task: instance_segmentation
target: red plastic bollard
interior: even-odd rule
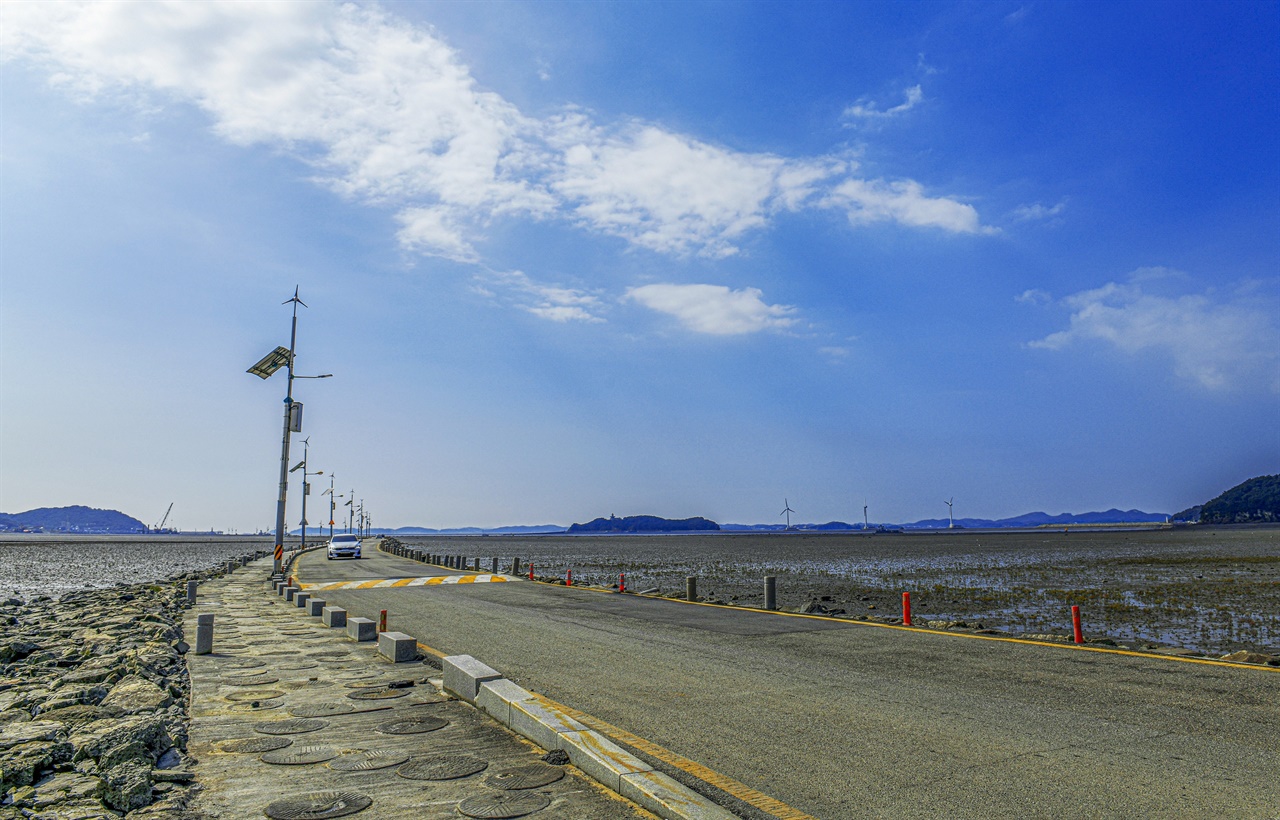
[[[568,568],[566,576],[566,586],[572,586],[572,570]]]
[[[380,615],[378,631],[381,633],[387,631],[387,610],[380,610]]]
[[[532,581],[534,580],[534,565],[532,560],[529,565],[529,580]]]
[[[1079,605],[1073,605],[1071,608],[1075,644],[1079,645],[1084,643],[1082,632]]]
[[[912,626],[911,613],[910,592],[902,592],[902,599],[903,623],[906,626]]]
[[[620,577],[619,590],[620,593],[625,593],[626,589],[625,584],[625,573],[620,573]]]

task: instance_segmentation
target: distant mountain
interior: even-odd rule
[[[567,530],[568,534],[589,533],[655,533],[720,531],[720,527],[716,522],[700,517],[678,520],[665,519],[655,516],[640,515],[621,518],[614,516],[607,518],[598,518],[585,524],[574,523]]]
[[[1202,505],[1185,510],[1175,515],[1175,519],[1210,524],[1266,522],[1280,522],[1280,474],[1252,478],[1228,490]]]
[[[1043,512],[1035,512],[998,520],[971,518],[955,519],[955,527],[967,529],[1031,528],[1043,526],[1061,526],[1095,524],[1157,523],[1166,521],[1170,517],[1163,513],[1149,513],[1138,510],[1125,511],[1113,509],[1103,512],[1050,515]],[[923,519],[902,525],[889,524],[871,524],[869,529],[947,529],[950,523],[948,519]],[[791,529],[803,531],[861,531],[865,529],[863,524],[849,524],[837,521],[824,524],[794,524]],[[739,524],[726,524],[721,527],[727,531],[747,531],[768,532],[785,530],[785,526],[780,524],[745,525]]]
[[[147,532],[148,528],[141,521],[114,510],[93,509],[82,505],[56,508],[41,508],[14,514],[0,513],[0,531],[14,532],[33,531],[96,534],[127,534]]]
[[[528,525],[491,528],[466,527],[441,529],[418,527],[382,528],[374,528],[368,531],[373,535],[412,536],[425,535],[464,535],[549,534],[562,533],[567,530],[563,525]],[[293,535],[300,535],[300,530],[296,528],[289,533]],[[309,536],[318,530],[313,527],[308,527]],[[326,526],[324,533],[329,532]]]

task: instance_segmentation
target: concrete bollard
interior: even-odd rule
[[[189,580],[187,583],[187,601],[189,605],[194,605],[196,601],[198,582],[194,580]]]
[[[294,600],[296,607],[305,609],[307,607],[307,603],[310,598],[310,593],[304,591],[300,591],[294,596]]]
[[[410,662],[416,660],[418,655],[416,641],[413,637],[401,632],[392,632],[382,631],[377,638],[377,648],[378,654],[394,663]]]
[[[776,576],[765,576],[765,609],[771,611],[776,609]]]
[[[348,638],[358,642],[375,641],[377,636],[376,627],[375,622],[370,619],[357,617],[347,619],[346,624],[346,633]]]
[[[289,586],[284,588],[284,595],[286,602],[293,602],[296,594],[302,590],[296,586]]]
[[[199,655],[210,654],[213,649],[214,625],[214,614],[198,614],[197,619],[197,630],[195,654]]]
[[[226,574],[231,575],[236,568],[238,564],[234,561],[227,561],[225,566],[226,568]]]
[[[345,609],[333,606],[323,606],[321,614],[322,622],[326,627],[335,628],[345,628],[347,620],[347,613]]]
[[[511,572],[509,573],[513,576],[519,576],[521,573],[521,559],[517,557],[512,559]]]
[[[309,616],[318,617],[322,616],[324,608],[326,607],[326,601],[322,599],[310,598],[307,603],[307,609]]]
[[[692,602],[697,600],[697,578],[693,576],[686,577],[686,601]]]
[[[491,574],[497,575],[499,572],[499,559],[496,557],[492,557],[492,565]]]

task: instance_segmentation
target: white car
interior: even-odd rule
[[[361,559],[361,542],[358,536],[351,534],[339,534],[333,536],[327,547],[327,557],[330,561],[335,558],[348,558]]]

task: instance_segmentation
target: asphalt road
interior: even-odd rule
[[[520,582],[318,592],[328,601],[366,618],[389,609],[389,626],[448,654],[471,654],[533,691],[617,725],[824,820],[867,817],[1280,817],[1280,673],[875,627],[861,624],[708,607]],[[296,571],[302,582],[446,574],[414,562],[369,551],[360,562],[325,561],[322,552],[304,555]]]

